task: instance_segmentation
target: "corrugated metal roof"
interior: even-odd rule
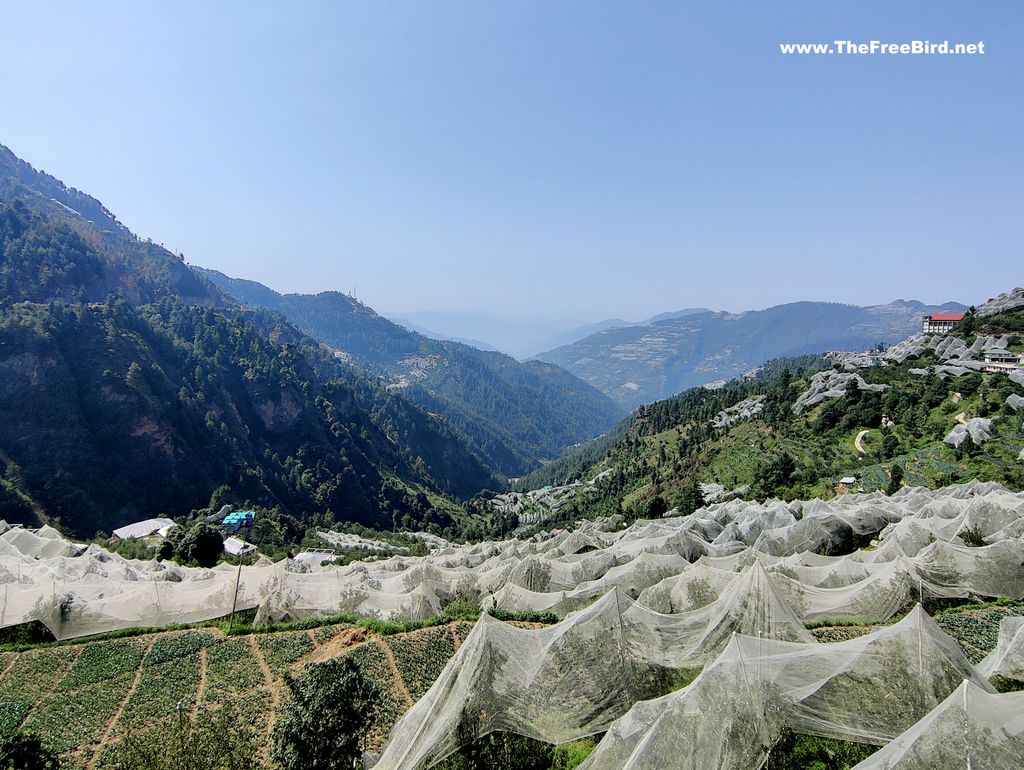
[[[233,537],[229,537],[224,540],[224,549],[226,553],[234,556],[245,555],[253,552],[257,549],[254,545],[238,538]]]
[[[224,518],[224,522],[232,522],[246,520],[255,518],[255,511],[249,510],[244,511],[235,511],[230,513]]]
[[[146,537],[158,533],[162,528],[174,526],[174,521],[168,518],[154,518],[133,523],[113,530],[113,536],[123,539]]]
[[[334,560],[336,555],[333,549],[308,549],[301,552],[294,557],[294,561],[301,563],[314,563],[319,565]]]

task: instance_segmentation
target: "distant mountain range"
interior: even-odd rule
[[[388,318],[393,322],[409,330],[434,340],[457,342],[485,351],[498,352],[502,352],[490,344],[481,340],[471,338],[454,336],[438,332],[416,323],[405,318],[398,317],[394,318]]]
[[[246,307],[268,309],[282,314],[299,328],[334,349],[338,357],[387,379],[390,390],[434,413],[441,415],[491,467],[509,476],[519,476],[538,466],[542,460],[558,456],[565,448],[608,430],[625,412],[604,394],[558,366],[536,360],[522,363],[505,354],[483,350],[458,342],[433,339],[393,322],[349,296],[334,291],[313,295],[279,294],[258,283],[198,268],[196,272]]]
[[[384,314],[393,321],[432,338],[462,342],[486,350],[497,350],[521,360],[533,356],[539,352],[572,342],[597,331],[631,324],[618,318],[589,323],[562,319],[520,319],[500,318],[487,313],[427,311],[404,311]]]
[[[960,304],[930,306],[910,301],[866,308],[808,302],[737,314],[691,309],[656,316],[639,325],[613,319],[585,327],[550,331],[548,338],[565,341],[536,360],[523,361],[458,342],[435,339],[399,325],[344,294],[282,295],[260,284],[188,267],[181,257],[130,232],[101,202],[34,168],[0,145],[0,519],[58,522],[81,536],[157,514],[178,514],[226,502],[256,504],[273,513],[256,543],[298,542],[305,527],[337,520],[455,532],[454,522],[473,515],[462,504],[480,490],[505,485],[502,476],[521,476],[572,446],[612,429],[628,409],[713,380],[729,378],[777,357],[896,341],[917,330],[923,313],[964,309]],[[466,339],[492,339],[483,327]]]
[[[898,342],[919,329],[922,315],[932,312],[966,310],[965,306],[953,302],[934,306],[915,301],[898,300],[889,304],[865,307],[823,302],[798,302],[755,311],[737,313],[690,311],[653,318],[651,323],[601,331],[537,356],[539,360],[560,365],[627,408],[663,399],[688,388],[731,378],[758,366],[766,360],[836,349],[859,350],[876,344]]]
[[[669,313],[663,313],[646,320],[637,322],[613,318],[588,323],[547,319],[505,319],[482,313],[470,313],[427,311],[385,314],[395,322],[431,338],[462,342],[486,350],[499,350],[520,359],[535,357],[539,353],[572,343],[590,335],[610,329],[645,325],[656,321],[709,311],[704,308],[691,308]]]

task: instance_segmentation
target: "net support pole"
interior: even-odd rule
[[[762,631],[758,629],[758,647],[757,676],[757,680],[760,686],[761,682],[761,659],[762,655],[761,648]]]
[[[235,614],[241,574],[243,564],[239,563],[236,580],[229,623],[229,634],[233,627],[233,622]]]
[[[918,646],[919,668],[919,674],[923,679],[924,674],[923,667],[923,630],[918,627]]]
[[[964,728],[966,763],[966,770],[972,770],[970,751],[969,730],[968,703],[968,686],[966,678],[962,686],[963,692]]]

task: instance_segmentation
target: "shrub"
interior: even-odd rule
[[[162,727],[142,733],[129,731],[109,760],[112,770],[247,770],[255,765],[255,736],[244,720],[228,705],[203,712],[194,725],[186,710],[179,710],[176,717]]]
[[[33,733],[19,730],[3,736],[0,740],[0,770],[59,770],[59,761],[57,755],[43,746],[39,737]]]
[[[348,658],[339,658],[311,667],[298,678],[286,673],[285,680],[291,696],[273,730],[271,755],[274,765],[282,770],[348,770],[359,765],[364,739],[368,735],[381,694],[377,686],[364,676],[356,663]]]
[[[501,732],[493,732],[471,741],[464,745],[454,754],[437,765],[438,770],[521,770],[549,770],[552,766],[552,756],[554,749],[548,744],[511,733]]]
[[[901,466],[894,464],[890,472],[890,478],[885,491],[887,495],[893,495],[901,488],[904,478],[904,472]]]
[[[691,514],[705,505],[705,499],[696,477],[683,486],[676,500],[676,505],[679,510],[679,515],[686,516]]]
[[[598,743],[592,738],[585,738],[570,743],[557,746],[553,748],[551,754],[552,762],[551,766],[552,770],[572,770],[582,763],[593,751]]]
[[[219,530],[206,522],[201,521],[174,541],[174,552],[185,562],[196,562],[199,566],[208,568],[215,565],[223,552],[223,539]]]
[[[989,544],[985,540],[985,536],[979,528],[977,526],[961,531],[959,535],[964,544],[970,547],[983,547]]]
[[[874,746],[833,739],[807,736],[786,731],[771,751],[769,766],[774,770],[847,770],[865,759],[878,749]]]

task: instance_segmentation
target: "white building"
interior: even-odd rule
[[[965,313],[934,313],[923,318],[922,331],[926,334],[947,334],[956,328],[962,321],[964,317]]]
[[[985,351],[983,372],[992,373],[1008,373],[1024,365],[1024,357],[1001,348],[990,348]]]
[[[248,556],[256,551],[256,546],[241,539],[232,536],[224,539],[224,550],[228,555],[235,556]]]

